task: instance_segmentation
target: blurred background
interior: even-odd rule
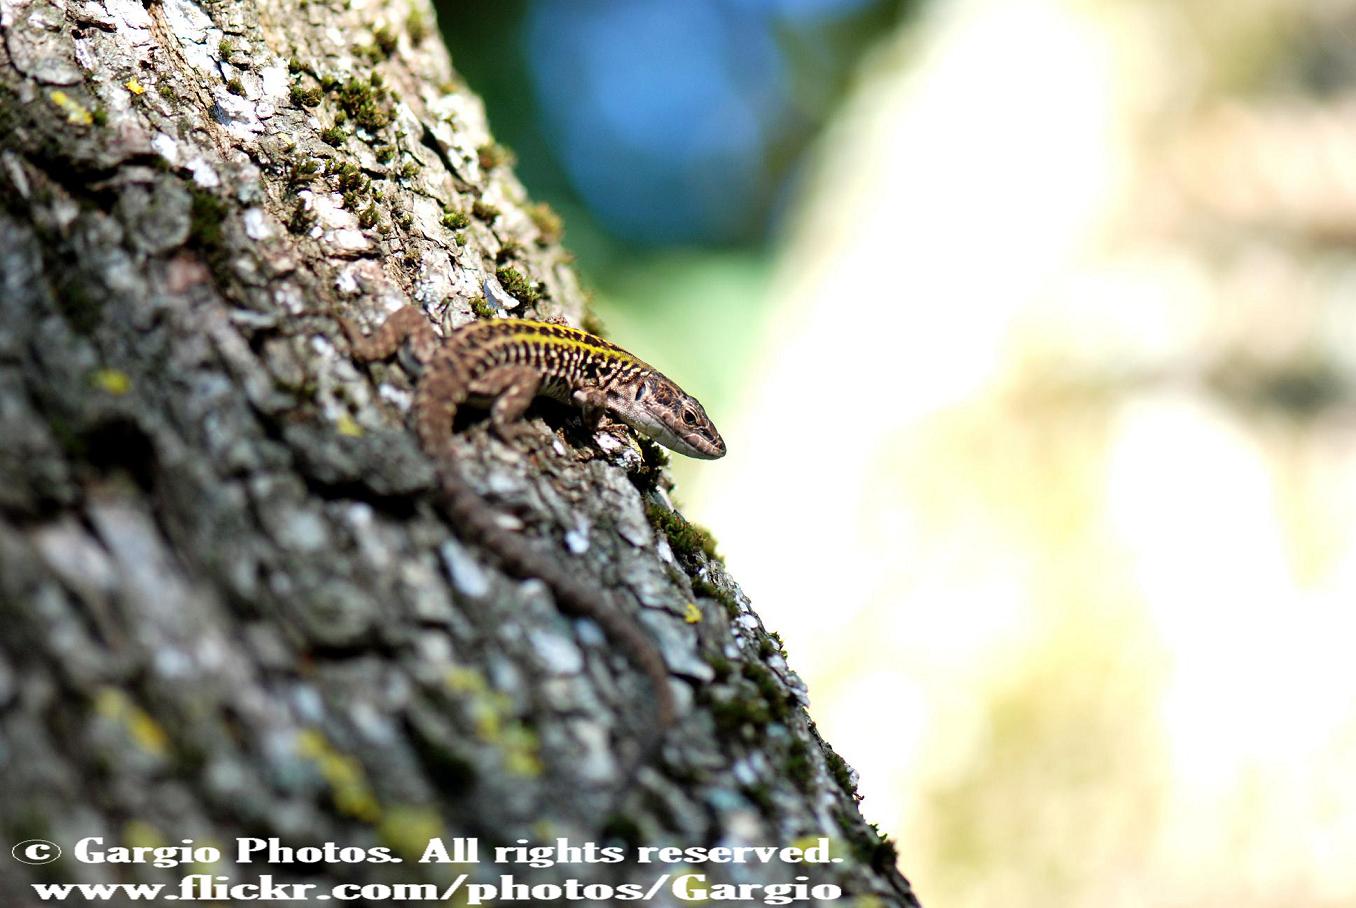
[[[524,0],[448,3],[439,12],[458,69],[484,98],[498,139],[515,149],[529,191],[557,208],[610,335],[664,367],[707,404],[732,451],[722,462],[675,464],[685,512],[712,527],[733,570],[811,688],[813,717],[862,776],[863,810],[899,842],[902,866],[926,904],[938,906],[1353,906],[1356,893],[1356,0]]]

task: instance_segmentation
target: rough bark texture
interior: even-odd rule
[[[590,439],[566,410],[534,410],[535,452],[503,446],[473,420],[458,438],[465,476],[549,555],[613,594],[661,643],[684,715],[630,790],[618,792],[620,769],[648,731],[646,682],[590,623],[561,616],[542,584],[505,577],[473,540],[460,540],[440,510],[430,465],[405,426],[411,376],[404,365],[356,367],[332,321],[302,311],[340,311],[368,323],[412,300],[444,327],[496,310],[577,321],[584,301],[549,212],[532,207],[488,131],[477,99],[455,78],[425,2],[0,0],[0,829],[6,841],[104,836],[106,844],[228,843],[239,836],[276,836],[295,846],[330,841],[417,855],[431,836],[674,844],[782,844],[828,835],[843,862],[807,871],[868,903],[915,905],[888,846],[859,817],[850,770],[821,743],[805,713],[802,686],[701,535],[671,509],[656,451],[611,435]],[[32,880],[174,880],[187,870],[61,862],[33,868],[2,857],[0,904],[30,905]],[[447,866],[409,864],[286,866],[288,880],[448,880]],[[652,879],[655,868],[576,864],[529,872],[532,881]],[[708,868],[711,880],[785,882],[806,868],[744,864]],[[481,865],[471,873],[493,879],[505,868]]]

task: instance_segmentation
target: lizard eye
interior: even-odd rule
[[[648,391],[648,386],[646,382],[642,382],[637,385],[634,396],[634,400],[638,402],[644,398]]]
[[[690,410],[683,410],[682,417],[684,423],[689,426],[695,426],[697,422],[694,412]]]

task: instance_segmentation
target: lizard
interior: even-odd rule
[[[455,475],[452,437],[455,412],[464,403],[488,404],[491,430],[506,443],[520,439],[526,427],[519,421],[535,396],[547,396],[581,409],[592,427],[606,414],[675,452],[702,459],[717,459],[727,452],[724,441],[699,402],[665,375],[620,347],[578,328],[517,318],[496,318],[473,321],[440,338],[420,308],[408,304],[392,313],[369,336],[351,319],[333,315],[347,337],[352,356],[361,362],[389,358],[406,342],[423,369],[415,384],[412,413],[419,444],[435,462],[449,515],[462,533],[481,539],[510,573],[541,579],[553,592],[562,611],[592,619],[649,679],[654,691],[654,716],[658,739],[676,720],[676,707],[665,662],[654,640],[600,590],[591,588],[499,524],[492,507]]]

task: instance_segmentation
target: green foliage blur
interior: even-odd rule
[[[517,155],[517,172],[534,200],[547,202],[565,218],[566,238],[608,333],[681,381],[720,419],[741,379],[739,370],[765,317],[770,244],[808,147],[850,87],[858,64],[878,40],[893,32],[912,4],[907,0],[514,0],[492,3],[452,3],[437,3],[440,25],[459,75],[483,98],[495,138]]]

